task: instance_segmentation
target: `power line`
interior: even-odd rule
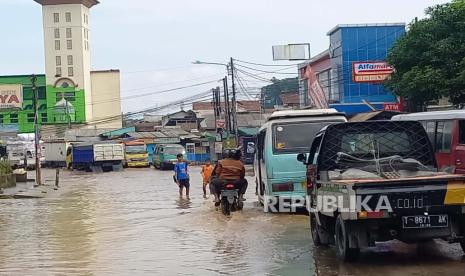
[[[253,65],[269,67],[283,67],[292,66],[296,66],[299,64],[286,65],[270,64],[265,64],[257,63],[235,59],[235,61],[237,61],[241,63],[244,63]]]
[[[288,67],[281,70],[272,71],[268,71],[257,69],[250,67],[238,64],[237,65],[237,66],[251,70],[265,73],[270,74],[289,74],[294,75],[298,74],[297,72],[293,73],[287,72],[278,72],[281,71],[286,70],[291,68],[292,67]]]

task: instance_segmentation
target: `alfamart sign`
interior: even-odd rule
[[[0,84],[0,109],[21,109],[22,107],[22,101],[23,89],[22,85],[18,84]]]
[[[381,82],[385,80],[393,73],[394,69],[392,66],[382,61],[377,62],[353,62],[353,82]]]

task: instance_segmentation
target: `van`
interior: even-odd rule
[[[157,146],[154,153],[153,158],[154,168],[162,170],[169,169],[173,169],[174,165],[177,161],[177,155],[180,154],[186,155],[186,150],[182,145],[176,144],[163,144]]]
[[[265,213],[269,211],[268,204],[274,205],[284,200],[300,199],[305,198],[306,192],[306,167],[296,159],[298,153],[303,152],[308,152],[312,143],[314,136],[324,127],[332,123],[347,122],[345,114],[339,112],[334,109],[311,109],[309,110],[298,110],[278,111],[273,113],[265,124],[260,129],[257,135],[256,143],[256,150],[254,162],[254,168],[256,180],[256,190],[260,204],[263,205]]]
[[[421,122],[427,133],[434,150],[439,169],[458,174],[465,174],[465,110],[449,110],[447,111],[436,111],[397,115],[391,118],[395,121],[417,121]]]

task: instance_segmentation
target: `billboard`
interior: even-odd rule
[[[298,44],[278,45],[273,46],[272,48],[273,60],[277,61],[282,60],[286,60],[290,61],[295,60],[308,60],[310,57],[310,44],[308,43],[302,43]]]
[[[366,82],[364,83],[377,82],[381,82],[385,80],[393,73],[394,69],[391,65],[383,61],[377,61],[375,62],[353,62],[353,82],[361,83]]]
[[[0,109],[20,109],[22,108],[22,104],[23,88],[21,84],[0,84]]]

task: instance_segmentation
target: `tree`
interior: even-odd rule
[[[298,78],[288,78],[280,80],[273,77],[271,80],[272,84],[266,86],[261,89],[264,98],[264,102],[263,104],[265,108],[272,108],[276,105],[281,105],[282,101],[279,96],[284,93],[300,91],[299,90]]]
[[[457,0],[450,3],[430,7],[426,11],[427,18],[420,20],[416,20],[411,23],[406,34],[397,41],[388,55],[387,61],[394,66],[395,70],[390,79],[385,82],[385,86],[399,96],[414,104],[419,109],[423,109],[428,102],[440,99],[445,96],[455,105],[464,105],[465,99],[465,0]]]

